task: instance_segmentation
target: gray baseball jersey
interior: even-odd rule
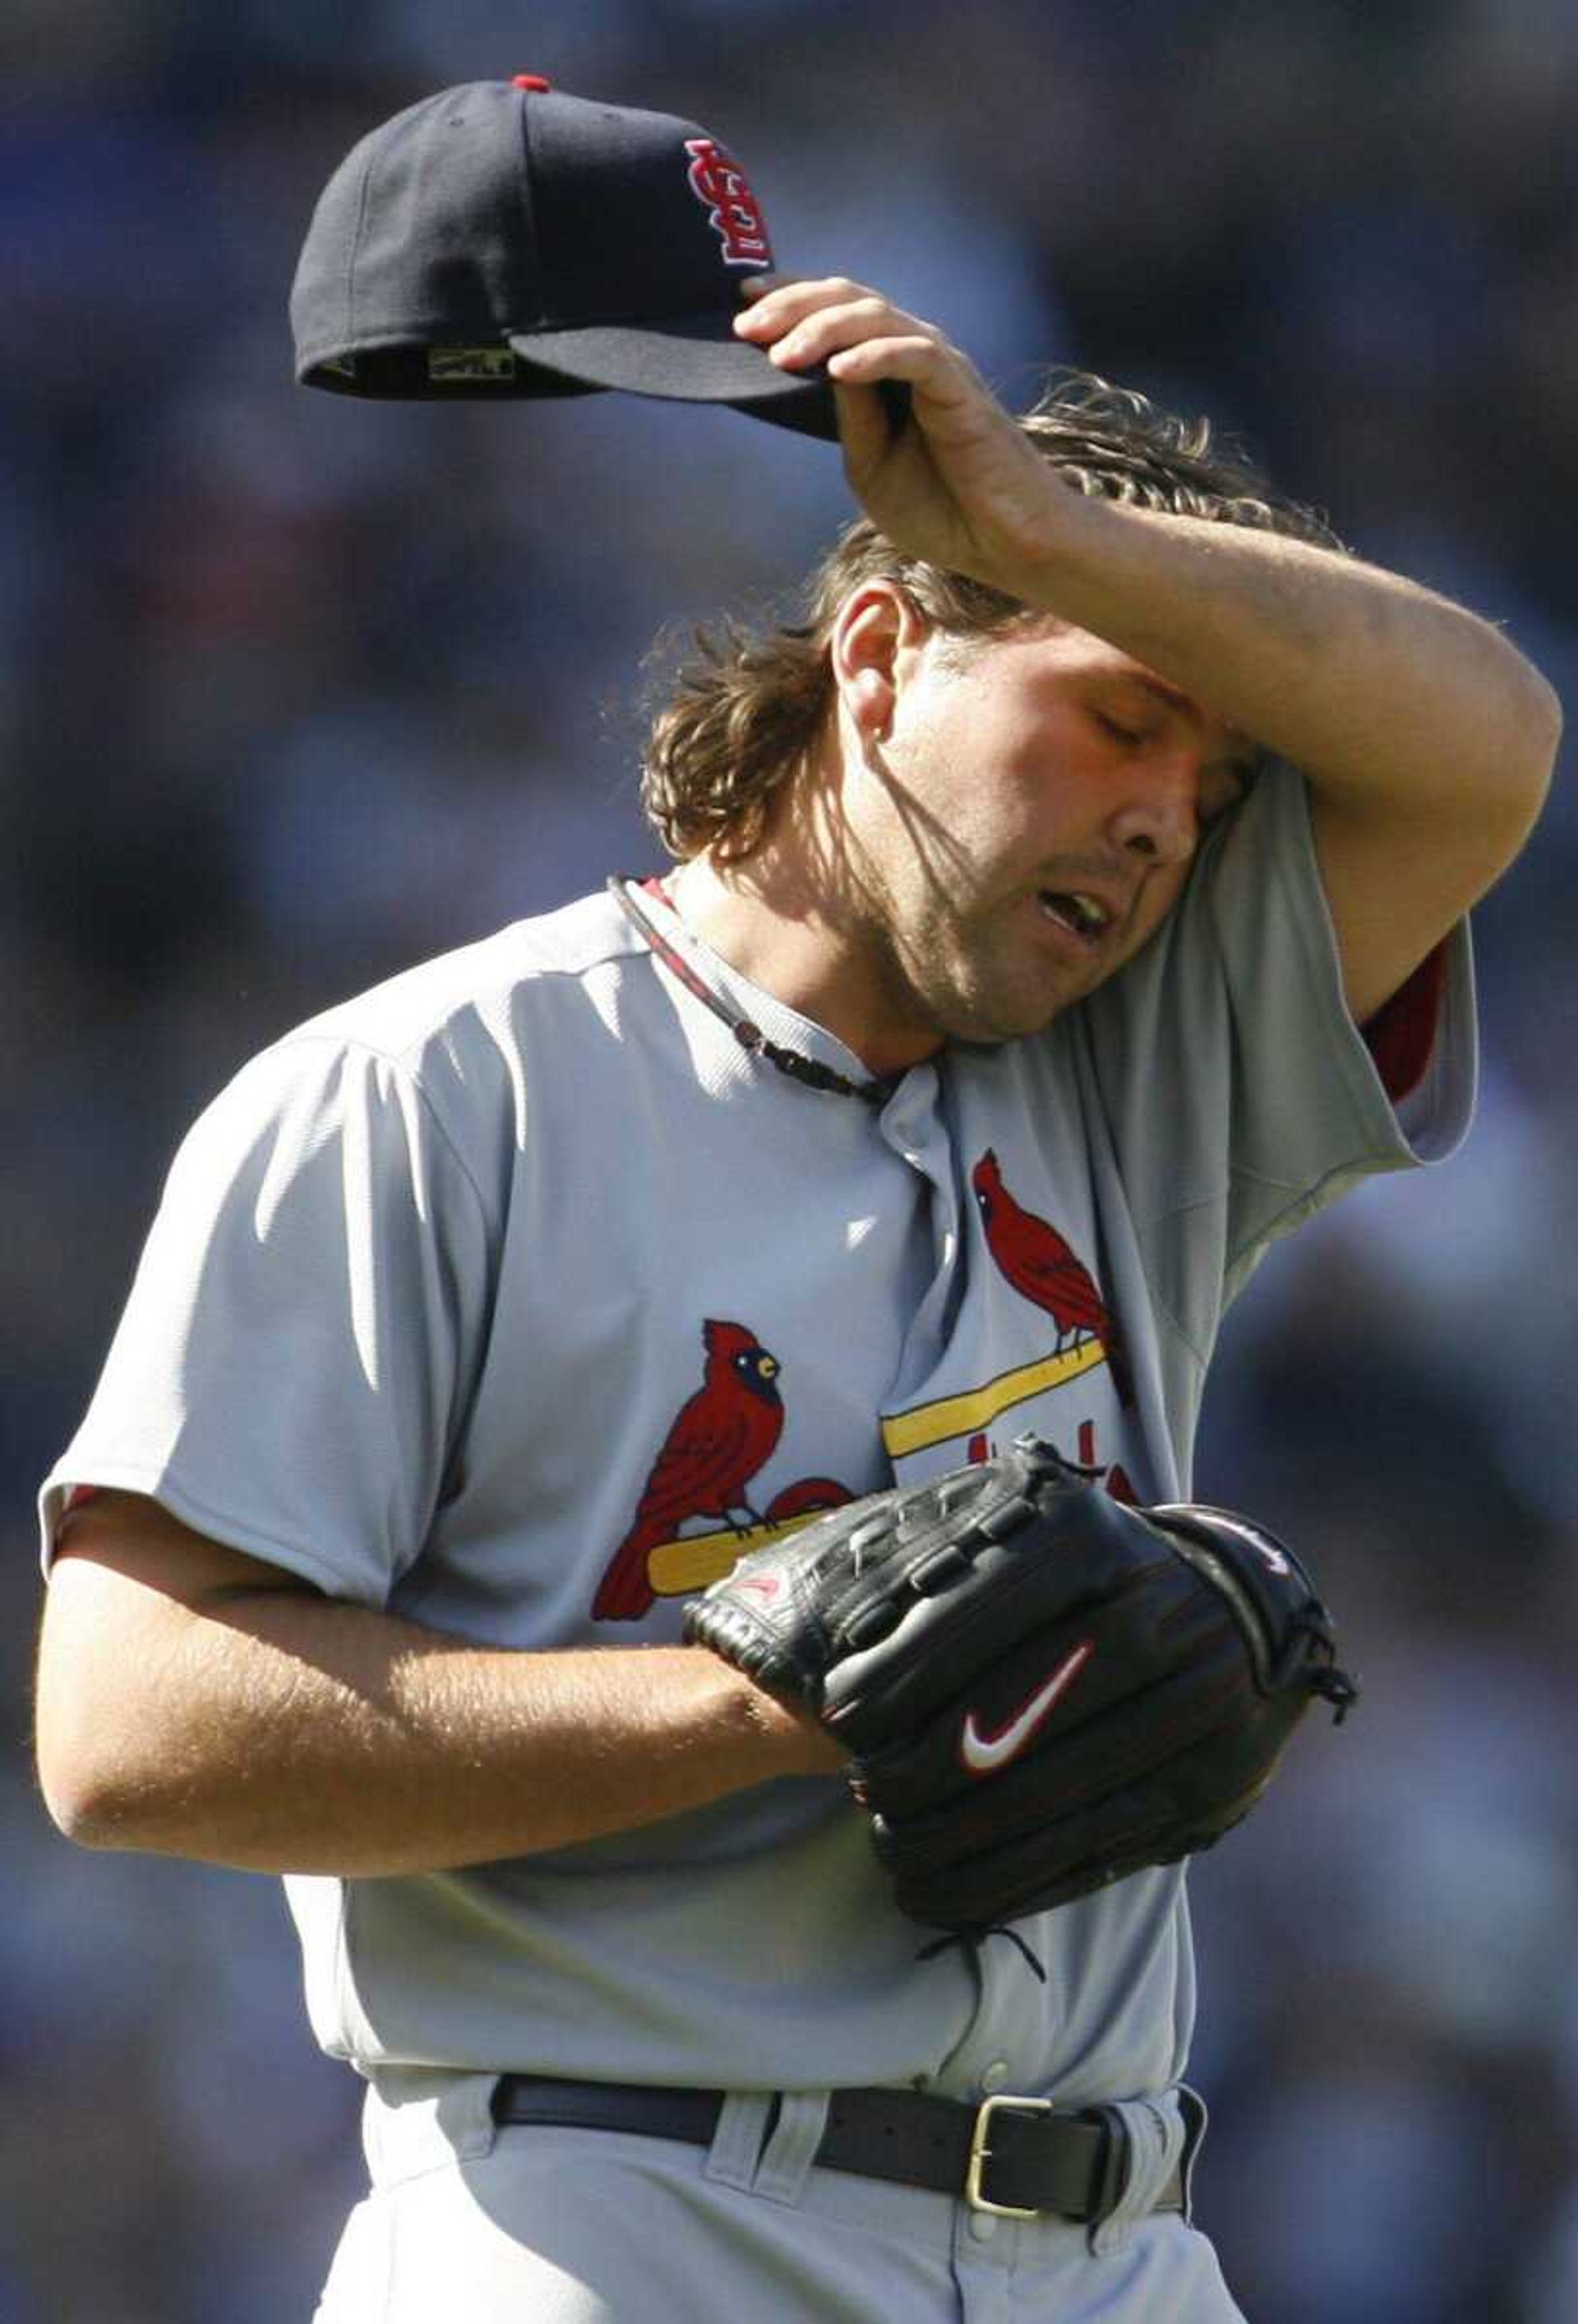
[[[44,1553],[69,1487],[90,1482],[148,1493],[197,1529],[340,1595],[475,1641],[520,1647],[675,1640],[684,1596],[726,1568],[757,1527],[960,1462],[1029,1426],[1139,1500],[1188,1496],[1199,1394],[1224,1309],[1271,1241],[1363,1176],[1447,1153],[1471,1109],[1474,1036],[1467,929],[1455,933],[1424,1077],[1399,1112],[1346,1014],[1298,777],[1273,769],[1206,840],[1179,906],[1137,960],[1041,1036],[992,1048],[957,1046],[903,1075],[884,1107],[802,1087],[757,1061],[655,955],[611,897],[596,896],[413,971],[301,1028],[250,1063],[183,1144],[90,1410],[42,1492]],[[968,2098],[1008,2062],[1012,2087],[1073,2106],[1170,2092],[1185,2070],[1195,1999],[1183,1874],[1168,1868],[1020,1925],[1046,1982],[1005,1941],[917,1960],[917,1931],[891,1906],[858,1811],[836,1779],[767,1784],[670,1821],[573,1849],[435,1876],[289,1881],[317,2038],[390,2090],[411,2070],[529,2071],[757,2090],[901,2082]],[[713,990],[777,1040],[861,1078],[844,1046],[712,957],[655,896],[643,901]]]

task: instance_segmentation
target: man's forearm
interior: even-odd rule
[[[83,1843],[186,1856],[248,1869],[368,1877],[455,1867],[563,1846],[661,1819],[774,1775],[836,1766],[834,1749],[705,1650],[682,1647],[528,1653],[480,1649],[379,1613],[291,1589],[238,1593],[206,1608],[187,1607],[83,1558],[59,1566],[45,1621],[69,1618],[69,1596],[87,1590],[119,1601],[96,1610],[93,1630],[117,1641],[98,1669],[72,1655],[70,1685],[50,1686],[50,1655],[41,1657],[41,1769],[56,1820]]]
[[[1458,802],[1476,819],[1503,807],[1512,826],[1525,826],[1542,797],[1561,720],[1555,695],[1540,674],[1492,625],[1408,580],[1329,550],[1236,525],[1134,510],[1070,493],[1059,493],[1056,527],[1043,530],[1035,555],[1003,586],[1127,651],[1302,770],[1335,804],[1451,815]]]

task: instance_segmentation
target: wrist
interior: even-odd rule
[[[1028,605],[1084,626],[1078,616],[1090,592],[1102,587],[1106,563],[1113,549],[1112,521],[1121,513],[1112,503],[1087,494],[1041,461],[1045,484],[1032,521],[1019,530],[1005,551],[1003,572],[992,577],[994,586]]]
[[[846,1756],[811,1711],[782,1702],[708,1647],[694,1649],[714,1665],[720,1680],[726,1716],[740,1748],[764,1780],[772,1776],[838,1772]]]

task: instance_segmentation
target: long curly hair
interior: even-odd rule
[[[934,629],[962,641],[1005,635],[1044,616],[986,585],[903,554],[863,517],[848,526],[804,586],[794,618],[747,622],[729,616],[690,629],[677,647],[672,635],[659,641],[649,663],[663,673],[647,690],[649,728],[641,774],[642,805],[667,851],[681,861],[710,849],[720,862],[742,862],[760,844],[772,801],[818,748],[835,700],[829,642],[839,611],[853,590],[877,577],[902,586]],[[1029,438],[1074,490],[1132,506],[1269,530],[1341,551],[1344,546],[1321,515],[1278,493],[1245,456],[1215,444],[1210,421],[1169,414],[1140,393],[1080,371],[1057,371],[1019,422]]]

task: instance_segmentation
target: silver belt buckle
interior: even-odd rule
[[[994,2202],[982,2192],[982,2173],[993,2153],[987,2138],[994,2112],[1005,2109],[1022,2113],[1050,2113],[1056,2110],[1051,2100],[1002,2093],[985,2098],[978,2107],[972,2133],[965,2187],[965,2198],[971,2209],[988,2216],[1031,2220],[1042,2216],[1039,2210]]]

